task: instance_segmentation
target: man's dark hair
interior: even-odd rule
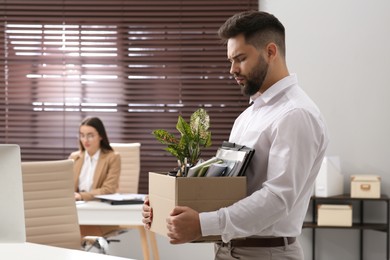
[[[282,23],[273,15],[265,12],[257,11],[246,11],[234,15],[227,20],[219,29],[218,34],[221,39],[227,42],[227,40],[240,34],[244,35],[246,43],[253,45],[254,47],[258,49],[262,48],[271,42],[274,42],[278,47],[283,57],[285,57],[285,29]]]

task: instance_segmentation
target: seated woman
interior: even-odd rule
[[[79,151],[73,152],[69,158],[74,160],[74,180],[75,200],[82,200],[86,201],[94,199],[94,195],[111,194],[117,192],[119,181],[121,166],[121,162],[120,155],[114,152],[109,142],[104,125],[100,119],[96,117],[93,117],[84,119],[79,128]],[[102,236],[114,227],[96,226],[80,226],[81,236],[90,235]]]
[[[73,152],[69,158],[74,160],[74,166],[75,200],[83,200],[87,201],[93,199],[95,195],[107,194],[111,194],[117,191],[119,183],[121,161],[120,160],[120,155],[114,152],[109,142],[104,125],[100,119],[96,117],[92,117],[84,120],[81,124],[79,130],[79,151]]]

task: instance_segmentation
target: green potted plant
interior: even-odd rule
[[[168,146],[164,149],[176,157],[182,167],[189,165],[190,167],[196,164],[200,158],[202,149],[211,146],[211,132],[208,131],[210,124],[210,118],[205,109],[200,108],[191,115],[189,124],[179,115],[176,127],[180,134],[180,138],[178,138],[167,130],[161,129],[154,130],[152,133],[159,142]]]

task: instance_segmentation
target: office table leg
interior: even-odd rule
[[[150,260],[149,248],[148,243],[146,232],[143,226],[137,226],[137,228],[139,231],[141,239],[142,250],[144,258],[144,260]]]
[[[157,243],[155,233],[151,231],[146,232],[148,233],[150,244],[152,250],[153,260],[158,260],[160,259],[159,256]]]

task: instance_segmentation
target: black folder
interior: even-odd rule
[[[145,196],[147,195],[143,194],[122,194],[116,193],[116,194],[96,195],[95,198],[100,200],[104,202],[110,203],[112,205],[117,205],[136,204],[143,204]]]
[[[223,141],[222,145],[218,150],[217,155],[219,154],[223,154],[225,149],[225,151],[236,151],[242,153],[244,153],[244,157],[242,161],[236,165],[235,164],[235,168],[226,176],[244,176],[247,168],[255,152],[255,149],[248,147],[247,146],[229,142],[227,141]],[[217,156],[217,158],[224,159],[226,158],[222,158]]]

